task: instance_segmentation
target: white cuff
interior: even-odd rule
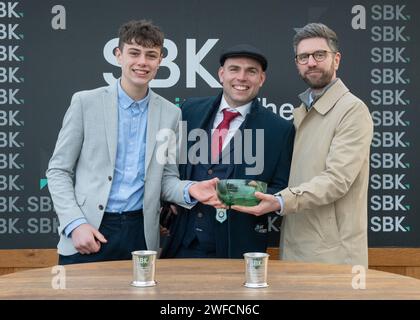
[[[281,207],[281,209],[274,212],[278,215],[281,216],[285,215],[284,214],[284,200],[282,196],[281,195],[277,195],[274,197],[276,197]]]

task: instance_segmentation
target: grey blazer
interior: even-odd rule
[[[70,255],[76,253],[72,240],[64,235],[63,230],[72,221],[79,218],[86,218],[90,225],[99,228],[109,196],[114,172],[117,147],[118,121],[118,105],[117,84],[109,86],[75,93],[72,97],[71,104],[65,115],[55,148],[46,173],[48,180],[48,185],[59,221],[59,228],[60,240],[58,246],[58,252],[63,255]],[[177,164],[165,164],[163,160],[158,161],[157,154],[168,154],[167,149],[169,139],[157,139],[157,134],[163,129],[170,129],[177,140],[179,122],[181,118],[181,112],[176,106],[149,89],[151,95],[148,114],[145,165],[145,182],[143,207],[144,215],[144,232],[148,250],[158,250],[160,237],[159,226],[159,220],[160,198],[186,207],[190,207],[184,201],[183,190],[188,181],[180,181]]]

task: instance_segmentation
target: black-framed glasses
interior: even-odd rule
[[[331,53],[335,54],[336,52],[324,50],[318,50],[312,53],[307,53],[297,54],[295,57],[296,62],[302,65],[307,64],[309,60],[310,55],[311,56],[313,57],[315,61],[320,62],[324,61],[329,53]]]

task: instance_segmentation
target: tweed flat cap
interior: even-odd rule
[[[236,57],[248,57],[257,60],[261,65],[264,72],[267,68],[267,60],[263,53],[258,49],[250,45],[246,44],[239,44],[227,49],[223,51],[220,57],[220,62],[221,66],[223,66],[227,58]]]

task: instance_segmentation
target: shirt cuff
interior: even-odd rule
[[[66,237],[70,237],[73,230],[75,229],[82,224],[88,223],[86,222],[88,221],[84,218],[78,218],[67,225],[64,230],[64,233]]]
[[[198,203],[199,202],[195,199],[190,197],[189,190],[192,185],[196,183],[197,182],[189,182],[186,186],[185,184],[183,195],[184,193],[184,201],[189,205],[194,205]]]
[[[277,195],[274,197],[276,197],[281,207],[281,209],[274,212],[278,215],[283,216],[284,214],[284,200],[282,196],[281,195]]]

